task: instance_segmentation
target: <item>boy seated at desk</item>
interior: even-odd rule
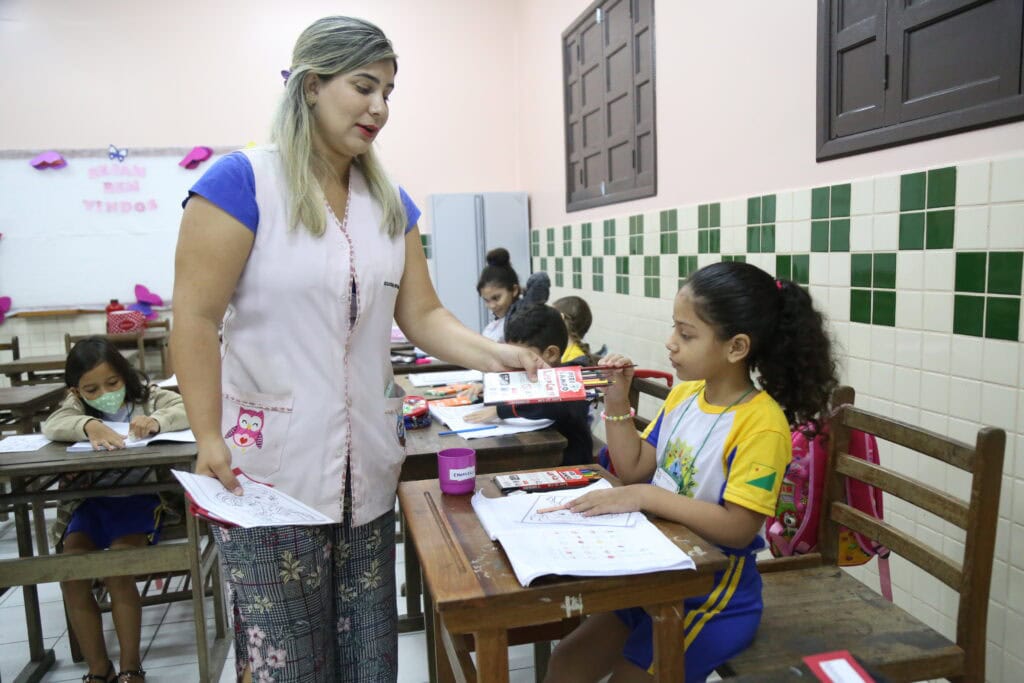
[[[553,420],[555,429],[569,441],[563,454],[562,465],[580,465],[592,462],[592,439],[588,414],[589,406],[587,401],[544,403],[514,406],[508,405],[490,406],[468,414],[465,418],[467,422],[479,423],[514,417]],[[505,343],[526,347],[538,354],[551,366],[585,365],[588,357],[582,356],[561,363],[562,356],[568,343],[568,332],[560,312],[553,307],[543,304],[533,304],[517,310],[508,320],[505,327]]]

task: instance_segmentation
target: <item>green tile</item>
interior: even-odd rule
[[[708,253],[709,249],[709,230],[705,229],[698,230],[698,253]]]
[[[555,255],[555,228],[547,228],[547,256],[552,257]]]
[[[652,298],[656,298],[660,297],[660,278],[646,278],[645,285],[645,295]]]
[[[986,338],[1018,341],[1020,318],[1020,297],[990,297],[986,299],[985,334]]]
[[[954,302],[953,330],[955,334],[981,337],[983,333],[983,328],[985,301],[984,297],[961,295],[955,295]]]
[[[709,231],[709,242],[708,247],[710,253],[720,253],[721,250],[720,245],[720,229],[713,229]]]
[[[708,227],[708,205],[704,204],[698,206],[698,228],[704,228]]]
[[[850,217],[851,186],[848,182],[847,184],[835,185],[831,187],[830,213],[832,217]]]
[[[538,231],[533,231],[531,237],[531,255],[534,257],[540,257],[540,236]],[[424,240],[424,248],[427,244]],[[423,236],[425,239],[426,235]]]
[[[571,256],[571,251],[572,241],[567,241],[563,242],[563,246],[562,255],[565,256]]]
[[[761,253],[774,253],[775,249],[775,234],[776,232],[774,223],[761,226]]]
[[[604,237],[612,237],[615,235],[616,225],[615,219],[605,219],[603,223],[604,233]]]
[[[628,275],[629,271],[629,257],[616,257],[615,262],[616,275]]]
[[[811,227],[811,252],[827,252],[829,247],[829,223],[826,219],[819,221],[813,221]]]
[[[721,223],[720,216],[720,203],[711,203],[709,209],[709,227],[720,227]]]
[[[930,208],[954,206],[956,189],[956,167],[947,167],[928,171],[927,176],[927,207]]]
[[[572,239],[571,229],[571,225],[563,225],[562,235],[563,241],[571,241]]]
[[[855,322],[871,324],[871,294],[870,290],[850,289],[850,318],[851,322]]]
[[[616,276],[616,293],[625,295],[629,295],[629,280],[628,276]]]
[[[629,236],[629,251],[630,255],[639,255],[643,254],[643,236]]]
[[[896,271],[897,259],[895,253],[875,253],[873,260],[873,281],[872,283],[875,288],[895,289],[896,285]]]
[[[923,213],[914,213],[910,214],[901,214],[899,226],[899,250],[908,250],[923,249],[924,245],[924,221],[925,217]]]
[[[812,189],[812,211],[811,215],[812,219],[820,219],[829,217],[829,187],[822,187]]]
[[[573,273],[572,278],[572,287],[575,289],[582,289],[582,274],[578,273]]]
[[[1024,252],[993,252],[989,254],[988,273],[988,294],[1006,294],[1020,296],[1022,287],[1022,260],[1024,260]]]
[[[780,255],[782,254],[776,256],[776,267],[775,274],[778,279],[792,279],[792,257],[789,255]]]
[[[604,260],[600,257],[595,257],[592,261],[592,287],[594,291],[600,292],[604,292],[604,267]]]
[[[592,239],[584,239],[581,244],[581,256],[592,256]]]
[[[928,211],[926,222],[926,249],[952,249],[954,245],[954,210],[943,210],[941,211]]]
[[[639,214],[632,217],[635,226],[634,230],[638,233],[642,233],[644,230],[644,214]]]
[[[973,292],[984,293],[986,276],[986,252],[958,252],[956,256],[955,269],[955,292]]]
[[[923,171],[918,173],[901,175],[900,200],[900,211],[906,211],[925,209],[925,197],[926,175]]]
[[[592,225],[589,221],[581,224],[581,235],[583,239],[592,239]]]
[[[592,277],[592,287],[595,292],[604,292],[604,278],[603,274],[599,274],[595,273]]]
[[[895,316],[896,292],[893,291],[873,290],[872,315],[872,323],[876,325],[895,326]]]
[[[829,250],[833,252],[849,252],[850,248],[850,220],[848,219],[836,219],[831,221],[830,231]]]
[[[615,255],[615,242],[616,242],[615,238],[610,238],[606,237],[604,240],[604,245],[603,254],[606,255],[611,256]]]
[[[805,254],[799,254],[792,257],[792,279],[799,284],[804,285],[809,285],[809,255]]]
[[[776,195],[773,194],[762,197],[761,208],[761,220],[765,223],[774,223],[776,219]]]
[[[548,259],[546,258],[541,258],[540,261],[540,270],[546,272],[548,272]]]
[[[853,254],[851,257],[851,279],[850,283],[852,287],[871,287],[872,283],[872,254]]]
[[[660,275],[660,258],[657,256],[644,257],[644,276],[656,276]]]
[[[762,201],[760,197],[750,197],[747,202],[747,225],[760,224],[761,222],[761,203]]]
[[[746,249],[748,253],[760,253],[760,226],[754,225],[747,227],[747,232]]]

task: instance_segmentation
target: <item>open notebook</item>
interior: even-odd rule
[[[542,513],[537,511],[561,505],[596,488],[611,488],[607,481],[601,480],[583,489],[487,498],[479,490],[472,499],[473,508],[489,537],[500,543],[521,585],[527,586],[536,578],[550,574],[580,576],[612,576],[696,568],[693,560],[665,536],[641,513],[622,513],[587,517],[564,510]]]
[[[191,429],[159,433],[139,439],[129,436],[129,423],[123,422],[113,422],[103,421],[106,425],[119,434],[125,437],[125,448],[131,448],[145,446],[151,443],[158,442],[194,443],[196,439]],[[85,452],[94,450],[89,440],[85,440],[74,443],[67,448],[67,452]]]

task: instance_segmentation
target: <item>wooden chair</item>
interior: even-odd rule
[[[152,321],[146,321],[146,330],[163,328],[167,332],[168,338],[160,347],[161,361],[161,373],[163,377],[170,377],[173,373],[173,369],[171,363],[169,348],[169,337],[171,330],[171,322],[169,318],[165,318]]]
[[[763,580],[764,611],[758,634],[750,647],[718,670],[720,675],[760,680],[774,671],[800,665],[803,656],[835,650],[847,650],[890,681],[910,681],[939,678],[984,683],[986,623],[999,502],[1005,435],[1003,430],[987,427],[980,429],[974,446],[853,407],[854,390],[843,386],[834,393],[833,405],[839,407],[830,421],[831,444],[822,509],[821,553],[759,562]],[[959,593],[956,641],[952,642],[872,590],[836,564],[839,525],[871,537]],[[962,562],[886,523],[856,510],[845,502],[845,479],[864,481],[966,530]],[[851,457],[847,452],[851,429],[860,430],[971,474],[970,499],[966,502],[907,476]]]
[[[99,334],[73,335],[66,333],[64,336],[66,353],[70,353],[72,347],[79,341],[94,337],[101,337],[113,341],[120,349],[126,341],[132,343],[135,348],[128,352],[121,352],[130,363],[135,363],[141,372],[146,372],[143,330],[135,334],[123,335],[107,335]]]
[[[20,357],[20,348],[18,336],[12,336],[10,342],[0,342],[0,352],[8,351],[12,354],[10,360],[18,360]]]
[[[652,420],[640,415],[641,410],[640,401],[642,396],[649,396],[656,400],[659,407],[667,397],[672,387],[674,378],[672,374],[660,371],[637,369],[634,373],[634,378],[631,384],[629,399],[630,405],[636,414],[634,420],[638,430],[643,431]]]

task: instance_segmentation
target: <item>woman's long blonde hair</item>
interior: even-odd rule
[[[397,72],[397,56],[389,40],[378,27],[362,19],[340,16],[321,18],[305,29],[296,41],[285,93],[281,101],[272,126],[272,139],[281,153],[290,196],[290,225],[295,228],[300,223],[317,236],[324,234],[326,220],[323,191],[319,179],[326,177],[332,172],[326,162],[317,155],[312,145],[313,116],[306,103],[303,82],[313,73],[325,81],[335,76],[381,60],[393,60]],[[383,227],[391,238],[404,234],[407,218],[401,199],[372,148],[352,161],[365,177],[371,195],[381,206],[383,213]]]

